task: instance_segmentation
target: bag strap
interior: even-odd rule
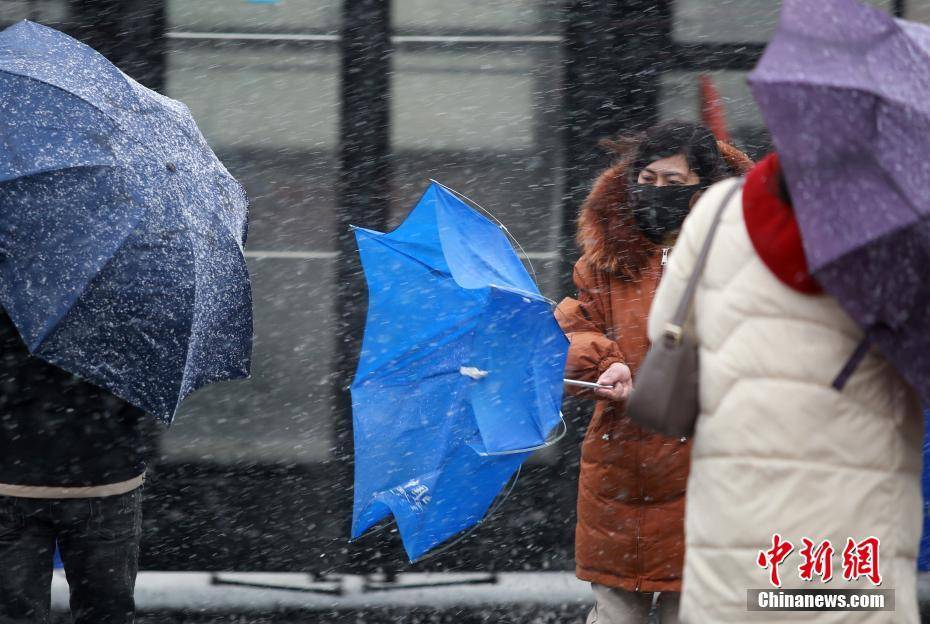
[[[744,179],[740,178],[731,187],[717,208],[714,218],[694,267],[676,311],[670,322],[665,325],[665,336],[676,344],[681,342],[686,321],[691,310],[691,306],[696,290],[698,282],[702,274],[708,258],[713,240],[716,234],[724,210],[736,192],[742,188]]]

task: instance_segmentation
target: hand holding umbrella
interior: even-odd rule
[[[595,394],[600,398],[616,402],[625,402],[629,397],[632,392],[633,386],[632,373],[630,369],[627,365],[620,363],[613,363],[598,379],[596,384],[601,387],[595,390]]]

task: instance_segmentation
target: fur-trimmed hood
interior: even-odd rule
[[[653,244],[642,235],[629,208],[627,172],[628,160],[624,159],[614,164],[600,174],[583,204],[578,222],[577,242],[582,251],[584,259],[593,269],[633,279],[661,247]],[[718,142],[718,147],[733,175],[743,175],[753,166],[753,162],[742,152],[729,144]]]

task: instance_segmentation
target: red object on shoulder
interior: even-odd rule
[[[790,288],[805,294],[821,294],[824,290],[810,273],[802,242],[801,234],[792,206],[782,192],[779,183],[780,177],[780,167],[777,154],[772,153],[759,162],[747,175],[743,191],[743,210],[745,223],[752,243],[760,258],[778,279]]]
[[[712,78],[705,74],[699,77],[698,81],[701,119],[703,124],[712,132],[719,141],[729,143],[730,139],[723,100]]]

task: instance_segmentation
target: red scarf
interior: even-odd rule
[[[746,227],[755,250],[765,264],[780,281],[794,290],[807,294],[821,294],[823,290],[809,271],[803,248],[801,234],[791,205],[783,196],[779,187],[780,169],[777,154],[773,153],[762,160],[747,174],[743,194],[743,210]]]

